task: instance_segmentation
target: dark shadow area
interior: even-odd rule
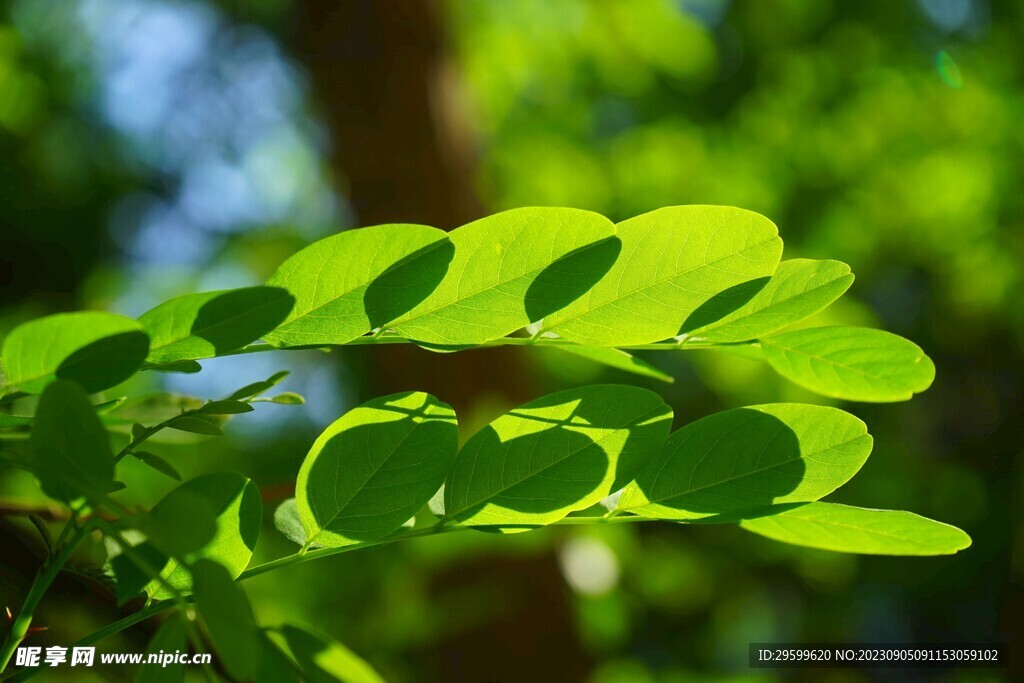
[[[112,387],[128,379],[140,368],[149,351],[149,337],[142,331],[129,331],[102,338],[78,349],[62,361],[55,372],[55,376],[59,379],[71,380],[79,384],[90,394]]]
[[[369,401],[364,407],[393,414],[393,419],[356,426],[337,433],[324,444],[308,472],[307,485],[311,511],[320,528],[359,541],[379,538],[396,530],[420,510],[441,486],[450,469],[458,447],[458,427],[453,413],[427,412],[442,405],[427,397],[415,408],[395,404],[411,395],[407,392]],[[329,495],[324,493],[324,486],[334,487]]]
[[[189,587],[190,581],[186,569],[176,567],[183,562],[193,561],[208,554],[207,546],[217,537],[217,519],[240,498],[238,516],[240,540],[250,553],[255,549],[262,519],[262,502],[257,488],[248,480],[234,473],[222,472],[202,476],[186,482],[169,493],[152,508],[141,530],[149,535],[149,539],[110,561],[111,569],[117,580],[117,596],[120,603],[142,592],[153,578],[140,564],[140,559],[149,569],[159,569],[172,585],[180,589]],[[158,598],[172,597],[165,588],[155,586]],[[230,554],[230,550],[222,547],[221,551]]]
[[[368,285],[364,294],[364,308],[372,329],[391,322],[412,309],[431,294],[443,279],[455,252],[455,245],[445,238],[422,248],[398,261],[377,277]]]
[[[680,329],[679,334],[687,333],[718,321],[737,310],[748,302],[769,283],[771,277],[763,277],[738,284],[728,288],[713,296],[702,304],[687,317]]]
[[[257,340],[283,322],[291,312],[295,302],[294,297],[285,289],[275,287],[257,286],[228,291],[209,300],[199,308],[190,328],[191,334],[212,344],[217,354],[230,352]]]
[[[472,468],[473,477],[486,477],[489,494],[483,502],[470,501],[470,491],[446,487],[445,509],[458,511],[449,517],[455,521],[467,519],[489,504],[516,512],[537,514],[551,512],[581,501],[594,492],[606,477],[612,462],[606,446],[580,430],[626,429],[628,433],[616,460],[615,482],[632,479],[636,471],[661,447],[671,426],[671,411],[664,403],[640,406],[638,401],[629,401],[629,387],[595,384],[584,392],[572,390],[551,395],[509,412],[506,417],[550,425],[541,431],[510,438],[498,432],[493,423],[474,435],[463,447],[456,466]],[[566,418],[558,419],[534,415],[527,411],[575,404]],[[523,430],[506,419],[499,426],[503,432],[518,433]],[[503,489],[489,482],[519,480]],[[623,405],[635,406],[636,410],[623,414]],[[515,528],[515,524],[502,527]]]
[[[743,408],[718,413],[691,424],[673,434],[665,444],[663,461],[659,467],[647,469],[637,477],[636,484],[649,500],[658,505],[684,512],[705,515],[704,522],[723,522],[743,518],[748,513],[759,516],[755,511],[794,491],[804,479],[806,471],[800,444],[794,432],[781,420],[764,412]]]
[[[530,321],[535,322],[573,302],[588,291],[605,275],[615,262],[621,250],[621,242],[618,237],[612,236],[574,250],[564,255],[543,269],[529,286],[524,301],[525,311]]]

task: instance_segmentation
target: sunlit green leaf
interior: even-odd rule
[[[751,298],[730,313],[721,318],[715,311],[696,311],[685,323],[682,331],[692,337],[718,343],[752,340],[802,320],[825,308],[843,294],[853,282],[854,277],[847,265],[841,262],[827,260],[794,259],[781,262],[769,281]],[[746,295],[741,284],[731,292],[742,300]]]
[[[664,519],[727,521],[738,514],[774,503],[814,501],[828,494],[849,480],[863,465],[871,451],[872,439],[861,420],[836,408],[799,404],[770,404],[720,412],[690,424],[670,435],[661,453],[652,459],[623,493],[617,509],[643,516]]]
[[[298,511],[308,540],[326,546],[337,546],[380,537],[393,532],[425,505],[444,480],[457,451],[458,437],[456,417],[451,407],[424,393],[417,392],[390,395],[370,401],[348,412],[324,431],[314,443],[299,472],[296,489]]]
[[[626,220],[616,226],[616,233],[622,244],[620,257],[596,285],[572,304],[545,319],[543,329],[584,345],[607,346],[652,343],[678,335],[686,320],[699,309],[724,315],[745,302],[733,296],[719,297],[724,291],[750,281],[770,276],[778,265],[782,249],[782,242],[773,223],[759,214],[730,207],[706,206],[680,206],[660,209]]]
[[[310,683],[383,683],[383,679],[374,671],[372,667],[342,644],[315,630],[288,624],[274,630],[283,638],[286,648],[302,673],[303,678]]]
[[[247,399],[263,393],[279,383],[289,375],[289,371],[279,371],[266,380],[252,383],[241,388],[232,393],[227,400],[236,400]]]
[[[594,385],[552,394],[519,407],[502,416],[473,436],[462,448],[445,486],[444,503],[445,521],[466,525],[539,525],[553,523],[573,511],[585,509],[632,479],[645,462],[659,450],[671,426],[672,411],[656,394],[640,388],[617,385]]]
[[[555,208],[522,208],[499,213],[460,227],[448,234],[455,251],[448,273],[433,292],[416,307],[386,325],[406,337],[431,344],[478,344],[507,335],[564,307],[582,294],[608,270],[618,253],[612,222],[599,214],[575,209]]]
[[[443,231],[423,225],[391,224],[345,231],[321,240],[298,252],[282,264],[267,283],[285,289],[295,298],[294,308],[285,321],[273,332],[263,338],[278,347],[324,344],[343,344],[401,315],[423,300],[443,278],[454,250]]]
[[[850,400],[870,402],[890,402],[907,400],[930,386],[934,378],[936,367],[919,346],[901,337],[881,330],[856,327],[821,327],[793,331],[761,339],[761,351],[768,363],[781,375],[798,384],[823,395]]]
[[[108,435],[83,389],[74,382],[58,380],[46,387],[39,401],[31,437],[33,461],[43,491],[51,497],[67,502],[83,497],[94,497],[110,490],[113,483],[114,463]]]
[[[244,593],[224,567],[210,560],[199,560],[193,567],[195,582],[195,600],[217,654],[219,663],[231,677],[237,680],[251,680],[259,670],[260,654],[264,644],[254,620],[252,610]]]
[[[199,409],[202,414],[221,415],[239,414],[254,411],[253,407],[247,403],[238,400],[224,399],[226,400],[209,401]]]
[[[15,328],[4,341],[0,355],[6,382],[5,391],[19,391],[38,394],[54,379],[74,380],[90,394],[115,386],[126,380],[139,369],[148,352],[149,340],[138,322],[121,316],[102,312],[77,312],[51,315],[25,323]]]
[[[674,378],[643,360],[638,358],[627,352],[619,349],[602,347],[566,346],[551,347],[559,352],[565,352],[597,363],[633,374],[653,378],[661,381],[670,383],[674,382]]]
[[[293,542],[301,546],[306,545],[307,537],[299,513],[295,497],[284,500],[274,511],[274,520],[275,527],[280,533]],[[314,542],[310,547],[318,547]]]
[[[294,303],[292,296],[284,289],[272,287],[252,287],[239,289],[189,294],[166,301],[139,317],[139,321],[152,339],[147,362],[161,364],[214,357],[238,349],[270,332],[288,316]]]
[[[774,540],[792,544],[840,552],[887,555],[937,555],[952,554],[971,546],[971,538],[959,528],[904,511],[870,509],[823,502],[816,502],[793,507],[787,506],[776,514],[743,520],[738,524],[743,528]]]

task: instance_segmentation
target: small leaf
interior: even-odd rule
[[[175,612],[165,619],[154,634],[150,641],[146,651],[147,658],[151,655],[161,656],[165,654],[172,655],[187,649],[188,624],[181,613]],[[183,679],[185,671],[185,666],[181,664],[167,664],[157,661],[158,665],[140,666],[137,683],[180,683]]]
[[[564,309],[545,318],[542,328],[585,346],[617,346],[652,343],[676,336],[689,317],[727,289],[771,275],[779,264],[782,242],[773,223],[759,214],[735,208],[715,206],[678,206],[659,209],[627,220],[616,225],[616,233],[622,244],[621,255],[612,267],[586,294]],[[744,301],[731,298],[729,304],[739,307]]]
[[[870,509],[823,502],[817,502],[798,506],[782,506],[779,513],[743,520],[739,524],[742,528],[781,542],[839,552],[886,555],[941,555],[952,554],[971,546],[971,538],[958,528],[908,512]]]
[[[284,392],[284,393],[268,398],[260,398],[254,399],[254,402],[266,402],[284,405],[301,405],[305,404],[305,399],[299,394],[292,392]]]
[[[670,383],[674,383],[674,378],[646,362],[621,349],[598,347],[590,347],[565,345],[551,348],[577,356],[610,367],[630,373],[651,378]]]
[[[183,360],[164,364],[146,366],[146,369],[158,372],[186,374],[194,374],[199,373],[202,369],[202,365],[194,360]]]
[[[917,345],[899,336],[880,330],[855,327],[821,327],[799,330],[761,339],[761,351],[768,363],[782,376],[814,392],[840,399],[869,402],[891,402],[907,400],[930,386],[934,378],[935,368],[932,362]]]
[[[126,380],[140,368],[149,348],[149,339],[136,321],[117,315],[100,312],[80,312],[51,315],[27,322],[15,328],[5,339],[0,353],[8,391],[15,389],[37,395],[54,379],[73,380],[91,394],[114,386]]]
[[[284,500],[276,509],[274,515],[274,521],[275,527],[280,533],[293,542],[301,546],[306,544],[307,538],[298,509],[295,497]],[[321,547],[317,544],[313,543],[310,547]]]
[[[296,305],[285,321],[264,337],[271,345],[282,347],[346,343],[403,314],[428,296],[447,271],[453,250],[443,230],[422,225],[390,224],[345,231],[318,241],[285,260],[267,283],[287,290],[295,297]]]
[[[20,416],[4,414],[0,414],[0,429],[13,429],[27,426],[32,424],[32,417],[26,416]]]
[[[224,567],[210,560],[203,559],[196,562],[193,568],[195,583],[195,600],[219,658],[219,662],[234,680],[251,680],[257,674],[263,641],[254,620],[252,610],[244,593]]]
[[[149,431],[149,429],[143,425],[138,423],[133,423],[131,427],[131,435],[133,441],[137,441],[145,437]]]
[[[688,336],[718,343],[746,341],[758,338],[805,319],[822,310],[841,296],[852,284],[854,277],[846,263],[827,260],[794,259],[781,262],[771,279],[751,298],[737,308],[726,306],[731,312],[722,317],[712,307],[695,311],[687,320],[682,329]],[[731,294],[744,297],[741,284]]]
[[[861,420],[835,408],[799,404],[772,404],[724,411],[699,420],[671,434],[660,455],[652,459],[623,493],[617,509],[646,517],[659,519],[731,521],[744,512],[775,503],[814,501],[836,490],[858,471],[871,452],[872,440]]]
[[[255,410],[247,403],[236,400],[227,399],[223,400],[210,401],[200,408],[199,412],[206,414],[217,415],[225,415],[246,413]]]
[[[72,381],[57,380],[47,387],[40,398],[30,439],[33,461],[42,489],[49,496],[68,503],[83,496],[94,498],[109,490],[113,482],[114,462],[107,432],[94,411],[84,390]]]
[[[152,339],[147,362],[160,365],[214,357],[236,350],[270,332],[290,314],[294,301],[293,297],[283,289],[271,287],[250,287],[240,289],[189,294],[175,298],[161,304],[140,316],[139,321]]]
[[[137,459],[153,469],[167,476],[180,482],[183,479],[176,469],[167,461],[163,458],[151,452],[145,451],[133,451],[132,455]]]
[[[537,207],[515,209],[495,214],[460,227],[449,233],[448,238],[454,247],[454,255],[444,279],[419,305],[400,316],[384,321],[382,326],[393,329],[404,337],[429,344],[450,345],[480,344],[507,335],[562,308],[579,297],[608,270],[619,251],[614,228],[608,219],[596,213],[576,209]]]
[[[308,540],[330,547],[382,537],[395,531],[427,502],[444,480],[457,450],[458,434],[456,417],[451,407],[424,393],[414,392],[387,396],[370,401],[348,412],[324,431],[314,443],[299,472],[296,487],[297,507]]]
[[[97,414],[106,414],[117,409],[123,405],[127,399],[127,397],[121,397],[107,401],[94,405],[94,409]]]
[[[282,637],[291,656],[297,664],[304,679],[310,683],[383,683],[383,679],[364,661],[343,645],[323,634],[312,629],[287,624],[276,630]]]
[[[493,421],[465,443],[445,484],[444,503],[445,521],[469,526],[492,525],[507,526],[548,524],[594,504],[631,480],[646,461],[659,450],[671,426],[672,411],[656,394],[640,388],[618,385],[594,385],[552,394],[519,407]]]
[[[220,436],[224,433],[216,424],[200,417],[186,415],[176,418],[167,425],[169,428],[192,433],[214,436]]]
[[[253,383],[245,386],[231,394],[227,400],[241,400],[256,396],[268,390],[277,384],[290,374],[288,371],[279,371],[266,380]]]

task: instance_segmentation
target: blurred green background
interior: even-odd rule
[[[617,221],[667,204],[732,204],[764,213],[779,225],[788,257],[838,258],[850,264],[859,278],[845,299],[813,321],[880,325],[922,344],[939,368],[933,389],[905,405],[842,405],[868,422],[877,446],[860,475],[829,499],[871,507],[907,509],[960,526],[975,539],[972,548],[948,558],[868,558],[782,546],[731,527],[644,526],[542,531],[510,537],[471,534],[425,539],[297,566],[245,583],[262,623],[299,620],[333,634],[394,681],[586,681],[591,683],[770,680],[1024,680],[1024,661],[1008,672],[813,671],[803,676],[753,672],[746,667],[748,642],[1005,642],[1024,646],[1024,533],[1021,529],[1024,305],[1024,3],[1010,0],[506,0],[300,2],[290,0],[2,0],[0,15],[0,336],[23,320],[55,311],[100,308],[135,316],[173,294],[261,283],[290,252],[338,229],[387,222],[418,222],[451,228],[490,212],[523,205],[563,205],[597,210]],[[283,386],[308,397],[303,408],[273,406],[233,421],[227,439],[161,449],[187,477],[224,468],[242,471],[261,484],[268,519],[256,560],[293,551],[269,521],[318,430],[363,399],[401,389],[428,389],[458,408],[464,436],[519,402],[585,381],[644,381],[546,354],[512,349],[434,356],[420,349],[263,354],[206,361],[201,375],[141,375],[127,390],[219,395],[283,368],[293,373]],[[675,385],[652,384],[675,408],[676,427],[727,406],[780,400],[821,401],[746,360],[693,353],[648,355],[647,359],[677,377]],[[121,614],[96,570],[103,548],[87,548],[43,604],[35,644],[68,643]],[[0,603],[19,605],[43,550],[19,511],[46,504],[33,480],[4,470],[0,478]],[[169,489],[171,481],[125,462],[128,502],[147,506]],[[109,651],[143,651],[152,622],[102,644]],[[92,671],[95,680],[132,680],[135,671]]]

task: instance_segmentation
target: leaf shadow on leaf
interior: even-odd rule
[[[408,398],[412,392],[391,395],[391,401],[374,405],[374,409],[395,414],[395,419],[350,427],[334,435],[322,445],[306,476],[308,482],[338,482],[339,477],[356,476],[352,466],[344,462],[346,456],[357,453],[364,454],[374,448],[391,448],[387,463],[373,470],[373,477],[392,471],[404,472],[409,479],[401,485],[401,493],[394,493],[393,482],[373,488],[365,484],[344,501],[338,501],[336,492],[331,512],[311,502],[310,511],[321,530],[331,531],[355,542],[377,539],[396,530],[426,504],[440,486],[451,466],[457,448],[457,431],[454,414],[447,418],[435,412],[440,404],[431,402],[432,397],[426,397],[423,403],[415,408],[399,405],[399,401]],[[411,444],[432,445],[449,443],[450,456],[425,465],[421,451],[408,449]],[[395,435],[401,421],[417,421],[411,431],[396,442]],[[320,532],[316,532],[309,540],[314,540]],[[358,514],[353,508],[367,512]]]
[[[771,277],[763,277],[750,280],[728,288],[716,294],[702,304],[687,317],[680,329],[679,333],[683,334],[717,322],[737,310],[748,302],[769,283]]]
[[[56,378],[75,381],[90,394],[112,387],[128,379],[140,368],[149,350],[149,337],[142,331],[129,331],[101,338],[78,349],[65,358],[55,371]]]
[[[621,240],[614,235],[569,252],[545,267],[530,284],[524,299],[525,312],[531,322],[536,322],[548,315],[563,308],[585,294],[611,269],[618,257],[622,247]]]
[[[191,334],[210,343],[217,354],[233,351],[259,339],[282,323],[289,315],[296,300],[287,290],[277,287],[255,286],[228,291],[209,300],[199,308],[190,328]]]
[[[742,408],[715,414],[692,425],[703,425],[702,429],[680,430],[670,436],[664,447],[669,460],[652,475],[648,469],[637,477],[635,484],[647,499],[661,507],[702,516],[698,518],[681,520],[690,523],[726,523],[774,513],[764,509],[797,489],[807,473],[804,458],[815,456],[802,452],[798,436],[786,423],[772,415],[756,410]],[[688,490],[681,494],[672,495],[684,479]],[[780,511],[781,505],[774,505],[774,512]]]
[[[663,439],[668,429],[664,412],[651,413],[650,418],[619,428],[627,432],[616,461],[614,473],[610,473],[611,457],[603,445],[585,432],[591,425],[600,430],[607,413],[607,406],[576,400],[567,402],[556,394],[529,403],[531,410],[574,404],[571,413],[563,419],[541,417],[519,409],[511,410],[508,415],[524,420],[547,424],[547,428],[521,436],[499,434],[493,424],[486,426],[466,444],[480,452],[514,459],[528,453],[530,466],[536,454],[569,455],[555,458],[538,468],[531,467],[529,475],[482,502],[457,511],[448,518],[454,521],[469,519],[488,506],[507,510],[511,513],[541,514],[568,508],[578,509],[576,504],[595,492],[612,475],[612,489],[625,485],[643,465],[651,452],[641,446],[655,439]],[[510,529],[530,529],[536,525],[511,523],[500,527]],[[602,491],[602,497],[611,491]]]
[[[421,248],[391,265],[367,286],[363,298],[364,309],[372,329],[377,328],[387,324],[411,310],[433,292],[444,278],[455,253],[455,245],[446,238]]]

